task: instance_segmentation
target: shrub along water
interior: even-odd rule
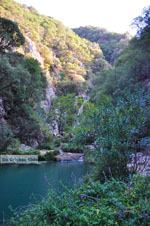
[[[26,58],[22,55],[17,53],[8,53],[0,56],[0,95],[3,105],[5,113],[4,117],[5,121],[4,125],[0,126],[1,139],[3,140],[0,146],[0,151],[6,151],[7,147],[13,142],[12,138],[20,139],[18,140],[22,143],[30,144],[30,140],[34,139],[38,139],[41,135],[40,121],[34,116],[37,114],[37,107],[42,99],[42,95],[45,96],[45,90],[47,86],[46,78],[43,73],[39,65],[38,61],[31,58]]]
[[[57,195],[59,194],[53,190],[50,190],[47,196],[41,203],[26,209],[25,211],[20,213],[16,212],[14,216],[10,221],[12,226],[16,226],[21,225],[23,226],[28,225],[38,226],[59,225],[82,226],[101,225],[112,226],[116,225],[125,226],[148,226],[150,222],[150,212],[149,214],[150,204],[149,200],[150,194],[150,187],[149,178],[138,175],[132,177],[126,181],[112,178],[103,184],[98,181],[94,182],[89,179],[87,174],[86,178],[87,183],[82,183],[76,186],[76,188],[70,190],[66,189],[66,192],[61,195]]]
[[[47,196],[39,203],[28,208],[24,211],[14,213],[14,217],[10,219],[10,224],[14,226],[21,225],[23,226],[32,224],[41,226],[46,225],[72,225],[76,226],[81,225],[89,226],[94,225],[104,225],[108,226],[112,225],[129,226],[133,225],[140,226],[148,226],[150,221],[150,215],[149,211],[150,205],[149,201],[150,193],[150,188],[149,177],[145,177],[137,174],[132,175],[136,171],[129,171],[127,165],[131,153],[137,153],[143,144],[144,134],[144,130],[147,120],[146,113],[149,108],[149,95],[141,91],[134,94],[128,94],[125,100],[121,99],[115,104],[108,98],[105,97],[105,101],[101,102],[101,106],[95,106],[91,102],[86,102],[84,112],[78,119],[78,125],[74,130],[75,137],[74,142],[82,144],[88,139],[95,142],[95,150],[93,153],[95,168],[93,175],[86,175],[83,183],[76,183],[74,189],[68,189],[61,195],[51,189]]]
[[[105,176],[109,177],[110,175],[109,171],[111,170],[112,175],[115,177],[128,175],[129,171],[127,165],[130,161],[131,154],[135,154],[146,147],[147,143],[144,144],[143,140],[148,140],[148,133],[145,133],[149,126],[149,117],[148,119],[147,114],[149,107],[149,91],[147,94],[141,90],[136,93],[132,94],[128,92],[126,95],[126,98],[119,98],[114,105],[112,100],[106,97],[105,96],[103,100],[99,106],[95,106],[93,103],[87,102],[83,113],[78,119],[78,124],[73,131],[75,136],[74,140],[73,140],[75,144],[82,145],[86,144],[89,142],[93,143],[95,147],[95,151],[93,151],[93,158],[95,161],[95,178],[103,181],[105,180]],[[133,167],[131,173],[136,173],[137,168]]]
[[[149,176],[145,177],[137,174],[137,168],[133,167],[131,172],[126,165],[131,161],[131,154],[136,154],[140,151],[144,152],[150,139],[150,135],[149,131],[150,125],[149,116],[150,94],[145,90],[139,90],[135,89],[143,84],[149,75],[149,62],[144,59],[148,59],[149,53],[145,47],[149,45],[149,35],[150,7],[144,11],[143,21],[141,17],[137,18],[136,23],[142,22],[142,28],[138,33],[136,38],[132,40],[129,47],[119,59],[114,68],[106,72],[103,85],[96,89],[97,92],[96,99],[92,98],[97,104],[88,101],[84,104],[83,113],[77,117],[77,121],[71,114],[77,111],[73,107],[74,99],[73,95],[65,95],[54,100],[52,112],[49,116],[50,120],[55,115],[55,119],[63,116],[60,121],[64,123],[60,128],[61,135],[64,136],[66,132],[71,134],[70,138],[73,144],[80,145],[85,145],[90,144],[94,145],[95,149],[91,154],[96,168],[93,172],[93,177],[88,175],[83,183],[76,184],[74,189],[68,189],[61,195],[51,189],[46,198],[36,205],[31,206],[22,212],[16,212],[10,221],[10,225],[17,226],[33,225],[37,226],[60,225],[82,226],[101,225],[112,226],[116,225],[125,226],[150,226],[150,204],[149,200],[150,194],[150,187]],[[66,101],[69,97],[71,105],[66,105]],[[4,138],[8,132],[4,128],[0,128],[4,130]],[[102,83],[102,73],[99,78],[99,82]],[[61,138],[59,138],[55,141],[60,144]],[[70,131],[71,125],[74,128]],[[148,54],[143,54],[146,50]],[[110,95],[108,97],[101,94]],[[76,126],[73,125],[76,120]],[[67,127],[66,122],[70,128]],[[128,92],[125,88],[128,88]]]

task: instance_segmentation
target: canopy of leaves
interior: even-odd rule
[[[19,25],[20,29],[24,36],[28,36],[31,40],[35,42],[37,50],[43,58],[45,67],[47,71],[50,71],[51,77],[56,83],[60,79],[66,81],[74,81],[77,83],[83,83],[87,78],[86,76],[88,72],[94,73],[94,66],[92,70],[91,65],[95,65],[99,64],[99,61],[103,60],[103,67],[107,66],[108,64],[104,59],[102,52],[98,44],[89,42],[89,41],[81,38],[77,35],[70,29],[66,27],[60,22],[51,17],[44,16],[39,14],[34,8],[25,6],[15,2],[12,0],[0,0],[0,15],[14,21]],[[67,76],[61,76],[63,72]]]
[[[103,172],[107,175],[109,175],[109,169],[110,167],[113,175],[114,176],[124,175],[128,173],[127,165],[130,155],[137,152],[144,137],[150,136],[150,133],[146,133],[146,124],[147,120],[149,120],[146,116],[150,105],[149,96],[140,91],[140,92],[134,94],[126,93],[126,99],[119,99],[114,105],[111,100],[106,97],[101,102],[99,106],[94,106],[94,104],[87,102],[85,105],[85,109],[82,115],[78,119],[77,123],[73,130],[75,135],[75,142],[82,144],[94,144],[96,150],[92,153],[95,155],[95,163],[97,166],[97,170],[95,170],[95,175],[97,179],[101,180],[104,176]]]
[[[7,123],[8,129],[4,128],[1,128],[1,133],[2,131],[1,137],[8,137],[4,135],[11,131],[11,136],[18,138],[22,142],[31,143],[28,141],[40,135],[40,128],[38,123],[34,116],[34,112],[36,109],[38,104],[44,96],[45,90],[47,86],[46,78],[43,74],[41,70],[37,61],[31,58],[26,58],[22,55],[17,53],[10,54],[5,54],[0,57],[0,96],[3,103],[4,109],[6,113],[5,115],[5,119]]]
[[[50,121],[53,126],[55,129],[56,123],[57,125],[59,134],[62,135],[64,135],[64,132],[67,132],[70,126],[71,127],[73,125],[75,118],[76,114],[75,114],[77,110],[75,104],[75,95],[73,94],[68,94],[65,96],[63,96],[55,98],[53,100],[52,107],[51,105],[49,112],[48,117],[49,123]]]
[[[136,17],[133,21],[132,25],[137,28],[137,33],[134,41],[136,41],[136,43],[146,50],[149,49],[150,43],[150,6],[149,6],[145,8],[144,8],[141,16]]]
[[[150,58],[149,43],[150,33],[148,32],[149,28],[150,9],[149,7],[144,10],[142,16],[136,18],[134,22],[139,28],[135,37],[131,39],[127,48],[123,51],[121,55],[116,61],[114,67],[108,70],[101,71],[99,76],[95,79],[93,88],[91,92],[92,99],[98,103],[100,100],[102,95],[106,94],[110,96],[114,99],[119,96],[125,96],[125,90],[128,89],[132,92],[136,91],[139,88],[143,87],[147,89],[149,88],[150,70]]]
[[[6,50],[10,50],[14,47],[18,47],[24,44],[25,40],[24,37],[20,31],[17,25],[13,21],[3,18],[0,17],[0,53],[2,53],[6,51]]]
[[[125,48],[128,44],[130,38],[131,38],[129,34],[128,33],[124,34],[120,34],[112,32],[110,32],[103,28],[101,28],[90,26],[86,26],[88,27],[82,27],[74,29],[72,30],[76,33],[81,37],[86,39],[92,42],[95,42],[99,44],[102,50],[106,60],[111,64],[113,65],[115,60],[120,56]]]

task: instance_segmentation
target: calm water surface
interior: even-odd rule
[[[50,163],[45,163],[37,165],[6,165],[0,166],[0,225],[2,222],[2,218],[8,219],[12,215],[8,207],[10,205],[15,208],[26,205],[30,203],[35,202],[32,195],[33,193],[38,200],[40,197],[44,196],[49,188],[53,188],[60,192],[64,190],[60,182],[69,187],[73,186],[75,180],[79,180],[80,177],[84,175],[88,172],[90,168],[89,164],[82,162],[73,162],[63,163],[59,162],[59,163],[52,162]],[[46,182],[44,176],[46,176],[49,183],[49,186]]]

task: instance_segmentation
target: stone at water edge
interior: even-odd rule
[[[56,156],[55,157],[57,161],[74,161],[77,160],[75,161],[81,160],[79,159],[85,155],[82,153],[62,153],[64,154],[60,154]]]

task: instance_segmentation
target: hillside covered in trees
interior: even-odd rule
[[[61,23],[52,18],[41,15],[33,8],[18,4],[13,1],[1,0],[0,5],[0,126],[0,152],[11,154],[22,153],[21,144],[28,145],[33,148],[27,153],[32,153],[42,149],[52,149],[57,151],[60,147],[66,152],[83,152],[86,160],[93,164],[94,169],[92,175],[87,174],[82,183],[76,184],[74,190],[68,189],[61,195],[51,190],[48,196],[42,202],[16,214],[11,220],[11,225],[84,225],[129,226],[133,225],[140,226],[148,226],[150,221],[150,204],[149,200],[150,192],[150,184],[149,180],[150,164],[149,152],[150,142],[150,50],[150,6],[144,9],[142,15],[134,19],[134,24],[137,28],[137,35],[130,39],[127,34],[123,35],[108,32],[103,29],[90,27],[74,30],[93,42],[80,37]],[[45,108],[44,102],[50,95],[50,101]],[[8,28],[13,28],[11,33]],[[53,89],[53,95],[50,94]]]
[[[104,55],[106,60],[112,65],[113,65],[115,61],[122,53],[128,44],[130,39],[131,39],[131,35],[127,33],[123,34],[116,33],[114,32],[110,32],[103,28],[101,28],[90,26],[86,26],[88,27],[81,27],[73,29],[73,31],[81,37],[86,39],[92,42],[98,43],[103,52]]]
[[[98,45],[87,40],[81,38],[77,35],[70,29],[66,27],[60,22],[55,20],[54,18],[41,15],[33,8],[22,5],[13,1],[2,0],[0,3],[0,16],[11,20],[17,23],[21,31],[26,38],[26,43],[23,48],[23,52],[27,56],[33,56],[40,60],[44,67],[48,74],[49,72],[51,79],[56,83],[60,80],[66,82],[72,81],[78,83],[82,83],[87,80],[89,75],[95,68],[100,67],[102,68],[107,67],[107,63],[104,59],[102,51]],[[37,53],[34,52],[36,48]]]
[[[34,9],[17,3],[11,0],[10,1],[2,0],[0,4],[1,9],[0,14],[2,19],[1,26],[1,62],[0,67],[1,85],[0,89],[1,105],[1,151],[7,150],[11,144],[16,142],[16,147],[21,143],[34,147],[43,147],[51,149],[64,144],[70,145],[74,144],[79,149],[83,150],[82,145],[96,143],[95,131],[91,132],[93,130],[90,121],[87,129],[85,124],[90,114],[94,114],[95,109],[109,98],[115,105],[120,97],[128,100],[127,96],[141,89],[148,90],[149,84],[149,58],[147,34],[143,37],[138,30],[137,36],[130,40],[127,34],[122,35],[108,32],[104,29],[89,27],[74,30],[81,35],[87,36],[92,42],[85,39],[81,38],[68,28],[61,23],[52,18],[41,15]],[[15,44],[14,39],[11,48],[4,45],[8,33],[10,38],[12,34],[8,32],[7,26],[7,22],[13,25],[19,35]],[[113,58],[113,67],[104,59],[111,55],[106,51],[104,56],[102,51],[96,41],[101,44],[103,49],[107,48],[114,53]],[[82,141],[81,144],[76,141],[76,133],[81,134]],[[145,124],[149,125],[148,117]],[[82,123],[85,130],[82,131]],[[68,150],[68,146],[63,148]]]
[[[99,122],[99,116],[95,115],[100,106],[108,102],[108,109],[111,105],[111,100],[115,107],[121,97],[126,102],[131,95],[137,94],[139,98],[138,89],[142,96],[149,88],[149,67],[148,32],[139,30],[136,36],[129,41],[128,35],[123,35],[114,33],[110,33],[105,30],[91,27],[76,29],[77,32],[89,37],[94,43],[80,37],[61,23],[52,18],[41,15],[33,8],[10,1],[3,0],[0,2],[1,12],[1,42],[0,73],[1,85],[0,89],[1,105],[1,151],[7,150],[11,144],[16,144],[16,149],[20,143],[35,147],[44,147],[49,149],[65,145],[75,145],[78,149],[83,150],[82,145],[89,144],[95,144],[98,135],[95,129],[98,125],[91,121],[88,122],[88,117],[98,117],[90,120],[95,120]],[[106,46],[116,54],[114,58],[115,63],[112,67],[105,59],[103,53],[99,46],[95,41],[102,42],[102,47],[107,40]],[[149,124],[148,115],[146,115],[146,132],[142,132],[138,139],[143,138],[143,136],[149,136],[148,128]],[[19,39],[13,40],[12,33],[7,28],[10,23],[19,36],[13,35]],[[142,22],[137,18],[134,23],[139,25]],[[12,41],[6,41],[9,37]],[[64,146],[67,151],[69,147]]]
[[[61,22],[57,21],[53,18],[42,15],[39,14],[34,8],[19,4],[12,0],[11,1],[3,0],[0,3],[0,16],[15,23],[20,31],[19,35],[22,35],[23,41],[7,49],[7,46],[2,46],[1,57],[1,69],[0,78],[2,91],[0,91],[1,103],[1,122],[2,144],[1,150],[5,150],[9,146],[10,140],[27,144],[35,147],[43,142],[45,138],[45,131],[49,130],[45,124],[49,122],[43,122],[43,118],[50,118],[44,115],[50,106],[52,97],[71,93],[75,95],[85,95],[92,83],[93,78],[99,74],[99,70],[110,68],[110,66],[104,58],[102,51],[98,44],[92,43],[89,41],[81,38],[70,29],[64,26]],[[4,36],[3,35],[0,42],[6,41],[8,29],[7,29]],[[51,120],[52,128],[55,123],[53,120],[57,118],[53,116]],[[4,28],[1,28],[0,32],[4,35]],[[72,125],[73,121],[69,124]]]

